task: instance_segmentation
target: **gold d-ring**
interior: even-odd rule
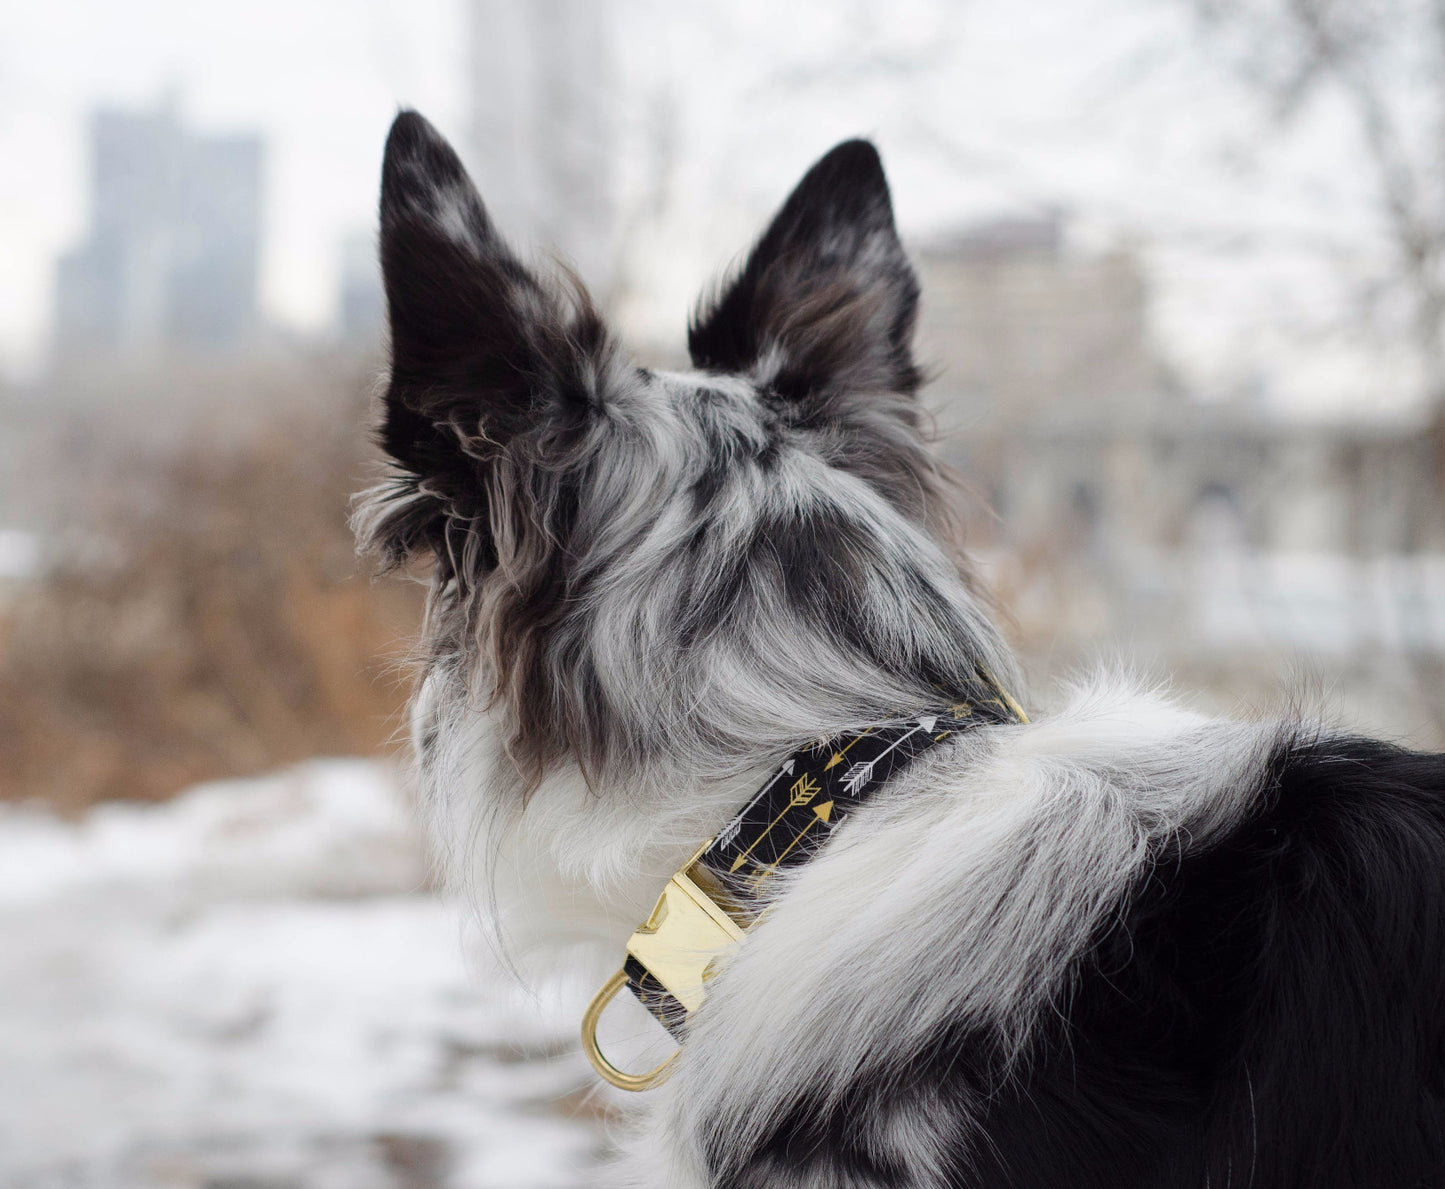
[[[581,1031],[584,1051],[596,1072],[611,1085],[627,1091],[643,1091],[653,1088],[664,1080],[681,1050],[676,1051],[658,1067],[646,1074],[629,1074],[615,1068],[601,1052],[596,1040],[596,1031],[602,1012],[628,981],[625,971],[619,969],[594,996],[583,1015]]]

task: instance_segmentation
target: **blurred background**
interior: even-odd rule
[[[699,290],[743,250],[809,163],[840,138],[864,133],[879,143],[925,291],[920,341],[941,448],[970,483],[969,533],[1042,704],[1056,679],[1100,659],[1169,678],[1200,707],[1228,710],[1300,701],[1354,727],[1420,746],[1445,747],[1445,8],[1432,0],[1000,0],[698,0],[256,0],[243,6],[0,0],[0,1180],[13,1186],[393,1187],[585,1185],[606,1142],[612,1102],[588,1087],[573,1041],[577,990],[525,994],[464,945],[458,912],[434,898],[393,761],[421,590],[359,571],[345,525],[348,498],[376,467],[366,428],[384,364],[384,313],[374,256],[380,146],[398,105],[418,106],[457,144],[502,228],[523,248],[574,260],[642,362],[681,366],[686,316]]]

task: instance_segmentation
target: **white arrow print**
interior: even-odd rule
[[[775,775],[748,804],[746,808],[738,816],[740,821],[751,808],[762,802],[777,782],[787,776],[791,776],[795,769],[795,762],[794,758],[789,758]]]
[[[791,776],[795,769],[795,762],[791,757],[782,766],[778,772],[753,799],[744,810],[734,817],[714,838],[709,850],[722,850],[729,846],[736,839],[748,811],[765,798],[775,784],[785,776]]]
[[[854,763],[848,770],[842,783],[844,790],[850,794],[856,794],[859,789],[871,779],[875,764],[907,739],[920,730],[931,732],[937,721],[937,716],[925,716],[919,719],[919,724],[901,736],[892,744],[872,760]]]

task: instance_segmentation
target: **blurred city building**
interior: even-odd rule
[[[71,358],[145,360],[171,351],[212,352],[237,348],[251,341],[256,331],[263,158],[262,139],[252,134],[203,135],[185,127],[172,100],[147,113],[105,109],[94,112],[89,128],[91,227],[86,241],[59,261],[55,352],[61,363]]]
[[[470,0],[468,11],[471,66],[471,143],[462,150],[491,212],[504,232],[526,247],[562,248],[596,292],[606,293],[613,280],[618,216],[614,173],[617,160],[618,117],[613,38],[616,33],[616,0],[534,0],[522,5],[509,0]]]
[[[971,533],[975,545],[1006,560],[1001,584],[1026,636],[1066,654],[1115,640],[1173,667],[1230,649],[1275,660],[1299,647],[1345,657],[1387,651],[1445,655],[1445,540],[1436,439],[1424,417],[1315,420],[1285,417],[1266,400],[1214,401],[1179,384],[1156,353],[1149,331],[1149,294],[1140,261],[1126,249],[1093,254],[1071,249],[1059,215],[996,219],[917,246],[924,295],[920,353],[938,377],[929,393],[948,455],[980,498]]]
[[[921,345],[948,396],[953,414],[965,420],[970,431],[1004,432],[1043,421],[1050,423],[1134,419],[1158,402],[1163,388],[1163,374],[1148,338],[1146,284],[1138,259],[1126,250],[1091,256],[1066,250],[1064,217],[1052,214],[998,218],[926,240],[916,250],[923,291]]]

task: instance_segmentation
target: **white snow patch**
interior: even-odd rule
[[[163,807],[103,806],[75,825],[24,807],[0,808],[0,1184],[13,1187],[325,1189],[511,1189],[592,1184],[601,1137],[592,1112],[567,1112],[557,1102],[590,1083],[575,1043],[575,1012],[561,993],[539,1001],[465,952],[457,911],[424,890],[425,862],[390,771],[362,761],[316,761],[269,778],[203,786]]]

